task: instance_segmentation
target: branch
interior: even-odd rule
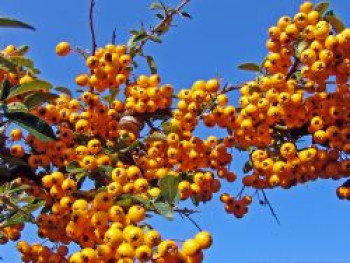
[[[202,230],[200,226],[195,222],[196,221],[192,219],[189,214],[185,213],[183,213],[184,216],[192,223],[193,223],[194,226],[201,232],[202,232]]]
[[[276,221],[279,225],[281,224],[279,219],[272,206],[268,199],[264,190],[261,190],[261,192],[262,192],[265,204],[267,204],[267,205],[269,208],[272,214]]]
[[[295,57],[295,60],[291,68],[286,77],[286,80],[290,79],[290,78],[294,73],[298,67],[299,66],[299,62],[300,62],[298,58]]]
[[[94,12],[95,0],[90,0],[89,18],[90,24],[90,28],[92,40],[92,55],[94,55],[96,50],[97,45],[96,44],[96,39],[94,27],[93,12]]]
[[[244,84],[240,84],[238,85],[227,85],[218,93],[221,94],[225,94],[231,91],[238,90],[240,90]]]
[[[170,10],[171,11],[166,12],[164,19],[163,19],[153,28],[148,32],[146,33],[148,37],[141,41],[140,40],[140,44],[135,48],[135,54],[138,53],[152,36],[158,35],[162,28],[167,27],[169,27],[173,18],[175,15],[180,13],[180,11],[192,0],[182,0],[178,6],[174,9]]]

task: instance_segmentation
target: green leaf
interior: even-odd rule
[[[342,32],[345,28],[345,26],[344,24],[339,17],[336,16],[333,11],[330,11],[326,13],[324,18],[325,18],[326,22],[327,20],[333,28],[338,34]]]
[[[112,173],[112,172],[114,168],[112,166],[108,166],[104,165],[102,166],[100,166],[99,165],[98,170],[103,173],[108,173],[108,174]]]
[[[162,141],[166,141],[167,137],[165,134],[158,132],[153,132],[153,133],[148,136],[149,137],[144,138],[144,142],[145,142],[149,143],[147,142]]]
[[[149,56],[146,56],[147,63],[149,67],[152,74],[157,74],[157,68],[154,60],[153,57]]]
[[[18,67],[25,67],[31,69],[35,68],[34,67],[34,62],[32,60],[25,57],[19,56],[11,56],[13,57],[9,57],[9,61],[10,61]]]
[[[174,209],[167,203],[158,202],[154,204],[154,206],[156,210],[156,212],[164,217],[168,220],[173,220],[174,218]]]
[[[194,206],[198,207],[199,205],[199,201],[197,197],[198,196],[191,196],[191,200]]]
[[[158,36],[152,35],[150,35],[148,36],[151,41],[158,43],[162,43],[162,41]]]
[[[181,15],[186,18],[192,19],[192,17],[189,13],[185,12],[182,12]]]
[[[157,2],[153,2],[152,4],[151,2],[150,9],[155,10],[163,9],[163,7],[161,3]]]
[[[28,109],[25,104],[24,104],[20,102],[13,102],[8,104],[7,105],[7,111],[10,112],[28,112]]]
[[[85,168],[81,168],[79,164],[76,162],[70,162],[66,167],[66,171],[69,173],[81,173],[86,172],[86,169]]]
[[[16,72],[16,65],[11,62],[6,58],[2,56],[0,56],[0,69],[1,69],[11,72]]]
[[[17,213],[10,218],[11,219],[6,220],[2,227],[6,227],[10,226],[24,223],[29,221],[30,223],[32,220],[32,218],[30,218],[27,216],[19,212],[17,212]]]
[[[30,110],[46,102],[52,101],[53,100],[59,97],[57,94],[49,93],[35,93],[29,95],[24,99],[24,103],[26,107]]]
[[[246,162],[243,168],[243,172],[246,173],[250,172],[253,168],[253,164],[250,160]]]
[[[9,83],[8,79],[4,79],[6,80],[3,80],[0,92],[0,101],[1,101],[5,100],[8,96],[10,92],[11,86],[10,81]]]
[[[177,133],[179,131],[178,127],[173,126],[169,123],[171,122],[164,122],[162,125],[163,131],[164,129],[165,134],[173,133]]]
[[[242,70],[251,71],[259,72],[260,70],[260,66],[258,64],[254,63],[243,63],[239,65],[238,68]]]
[[[39,91],[46,90],[46,91],[52,88],[52,85],[48,82],[40,80],[33,80],[35,81],[28,82],[17,86],[11,89],[10,93],[7,99],[13,98],[14,97],[25,93]]]
[[[163,18],[164,20],[164,15],[163,15],[159,13],[158,13],[154,15],[156,16],[156,17],[162,20]]]
[[[23,46],[19,46],[15,52],[16,55],[19,56],[24,56],[29,50],[29,46],[27,45],[21,45]]]
[[[133,42],[138,42],[146,39],[148,36],[146,33],[140,33],[134,37]]]
[[[2,159],[6,162],[13,165],[23,165],[27,166],[28,164],[27,162],[21,159],[13,157],[13,156],[8,155],[4,155],[0,154],[0,159]]]
[[[18,28],[29,29],[35,31],[35,28],[32,26],[23,22],[14,19],[8,18],[3,17],[1,18],[0,19],[0,27],[9,28]]]
[[[314,10],[319,12],[321,16],[326,12],[330,4],[329,1],[320,1],[322,2],[317,3],[314,8]]]
[[[297,44],[296,49],[296,57],[299,58],[300,58],[301,53],[309,46],[309,43],[307,41],[303,40],[304,41],[301,41]]]
[[[41,206],[42,208],[45,204],[45,200],[37,199],[37,198],[35,199],[30,203],[22,207],[22,210],[26,211],[27,213],[31,213],[40,208]]]
[[[161,192],[161,197],[163,197],[165,201],[169,202],[167,203],[169,204],[173,204],[178,193],[178,184],[180,183],[181,179],[181,177],[180,176],[176,176],[168,175],[166,176],[160,180],[159,184]]]
[[[5,115],[11,122],[16,124],[25,129],[30,133],[34,135],[35,137],[44,142],[48,142],[57,139],[56,136],[51,127],[47,122],[29,113],[23,112],[6,112]]]
[[[71,97],[72,95],[71,91],[68,89],[69,88],[58,86],[60,87],[55,87],[54,90],[58,91],[67,95]]]

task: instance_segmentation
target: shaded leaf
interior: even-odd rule
[[[155,10],[159,9],[163,9],[163,7],[161,3],[157,2],[153,2],[152,4],[151,2],[150,9]]]
[[[7,105],[7,111],[10,112],[28,112],[28,109],[25,104],[24,104],[20,102],[13,102],[8,104]]]
[[[147,63],[149,67],[152,74],[157,74],[157,68],[154,60],[153,57],[149,56],[146,56]]]
[[[339,17],[336,16],[333,11],[330,11],[326,13],[324,18],[325,18],[326,22],[327,20],[333,28],[336,32],[336,33],[340,33],[345,29],[345,25],[344,24]]]
[[[18,67],[25,67],[31,69],[35,68],[34,67],[34,62],[32,60],[25,57],[19,56],[12,56],[9,58],[9,62],[10,61]]]
[[[81,173],[86,172],[86,169],[85,168],[81,168],[79,164],[76,162],[70,162],[66,167],[66,171],[69,173]]]
[[[186,18],[192,19],[192,17],[189,13],[185,12],[182,12],[181,15]]]
[[[246,162],[243,168],[243,172],[246,173],[250,172],[253,168],[253,164],[250,160]]]
[[[57,139],[56,136],[51,127],[47,122],[29,113],[25,112],[6,112],[5,115],[10,121],[16,124],[25,129],[30,133],[34,135],[35,137],[44,142],[52,141]]]
[[[71,91],[68,89],[69,88],[58,86],[60,87],[56,87],[53,89],[62,93],[66,94],[71,97],[72,95]]]
[[[20,28],[34,30],[36,29],[32,26],[21,21],[9,18],[2,17],[1,19],[0,17],[0,27],[9,28]]]
[[[191,196],[191,200],[194,206],[195,205],[197,208],[199,205],[199,201],[197,197],[198,196]]]
[[[168,204],[166,203],[158,202],[154,204],[154,206],[156,210],[156,212],[164,217],[169,220],[173,220],[174,218],[174,211],[172,207]]]
[[[315,10],[319,12],[321,16],[326,12],[330,4],[329,1],[322,1],[318,3],[317,3],[314,8],[314,10]]]
[[[158,43],[162,43],[162,41],[158,36],[152,35],[148,35],[149,39],[154,42]]]
[[[296,49],[296,57],[299,58],[300,58],[301,53],[308,47],[309,43],[307,41],[303,40],[304,41],[301,41],[297,44]]]
[[[16,72],[16,65],[11,62],[6,58],[2,56],[0,56],[0,69],[6,70],[10,72]]]
[[[29,50],[29,46],[27,45],[21,45],[23,46],[19,46],[15,52],[16,55],[19,56],[24,56]]]
[[[160,180],[159,185],[161,192],[161,197],[163,197],[165,201],[169,202],[167,203],[169,204],[173,204],[178,193],[178,184],[180,183],[181,179],[181,177],[180,176],[176,176],[168,175],[166,176]]]
[[[258,64],[254,63],[243,63],[239,65],[238,68],[242,70],[250,71],[254,71],[259,72],[260,70],[260,66]]]
[[[41,91],[45,90],[46,91],[52,88],[52,85],[48,82],[40,80],[35,80],[33,81],[18,85],[11,89],[10,93],[7,99],[9,99],[22,94],[30,92]]]
[[[163,15],[159,13],[154,15],[156,16],[156,17],[162,20],[163,18],[164,20],[164,15]]]
[[[4,79],[6,80],[3,80],[0,92],[0,101],[5,100],[8,96],[10,92],[11,86],[9,81],[7,80],[9,79]]]
[[[30,110],[46,102],[52,101],[54,99],[58,98],[59,96],[55,94],[51,93],[36,93],[28,95],[24,100],[24,103],[26,107]]]
[[[145,142],[149,143],[148,142],[160,141],[164,141],[168,138],[167,137],[165,134],[158,132],[154,132],[148,136],[144,139],[144,143]]]

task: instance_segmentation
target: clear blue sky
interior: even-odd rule
[[[249,262],[253,263],[288,262],[312,263],[325,262],[350,262],[349,247],[350,203],[337,200],[334,189],[342,182],[319,181],[290,190],[280,190],[268,191],[268,195],[282,223],[277,225],[268,211],[255,202],[247,216],[243,220],[238,220],[226,214],[217,196],[212,202],[201,208],[203,212],[194,217],[203,228],[209,230],[214,235],[214,245],[206,254],[205,262],[214,263]],[[297,0],[289,1],[258,0],[244,1],[220,0],[193,0],[188,9],[194,20],[177,20],[178,27],[173,29],[165,38],[163,45],[151,44],[147,46],[146,51],[154,55],[163,81],[174,84],[177,89],[186,88],[196,79],[206,79],[219,76],[232,83],[238,83],[254,77],[252,74],[241,72],[235,68],[239,63],[247,61],[261,61],[266,51],[264,47],[268,27],[274,24],[279,17],[285,14],[293,15],[302,1]],[[55,84],[73,87],[73,79],[76,74],[85,70],[81,58],[75,55],[63,59],[56,57],[54,50],[57,42],[67,40],[74,46],[90,48],[90,37],[88,23],[88,0],[65,0],[57,1],[37,0],[27,1],[14,0],[1,2],[1,13],[7,16],[15,17],[32,24],[37,28],[36,32],[1,29],[0,46],[12,43],[17,45],[28,44],[32,47],[30,55],[42,71],[42,77],[51,81]],[[119,42],[126,42],[130,28],[139,28],[141,21],[154,24],[156,20],[148,8],[151,1],[145,0],[96,0],[96,27],[98,44],[102,45],[110,41],[113,28],[117,28]],[[174,222],[166,222],[160,217],[151,221],[167,237],[183,239],[196,234],[196,229],[187,221],[183,221],[179,218]],[[340,16],[349,24],[350,0],[332,0],[332,6]],[[4,257],[5,262],[13,263],[20,262],[13,243],[5,246],[0,246],[0,256]],[[242,156],[236,155],[232,167],[241,176],[241,168],[245,160]],[[32,229],[27,229],[22,236],[33,243],[37,239]],[[225,184],[224,189],[236,194],[240,184],[238,182],[233,186]],[[209,135],[208,131],[200,130],[200,134]],[[174,5],[178,1],[165,1]],[[232,95],[231,100],[236,101],[236,95]],[[147,73],[146,68],[139,71]]]

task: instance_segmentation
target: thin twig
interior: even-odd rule
[[[241,199],[243,193],[245,189],[245,186],[243,186],[240,191],[236,196],[236,199]]]
[[[95,4],[95,0],[90,0],[89,18],[90,24],[90,28],[92,40],[92,55],[94,55],[96,50],[97,45],[96,44],[96,39],[94,27],[93,13]]]
[[[297,69],[299,65],[299,61],[300,62],[298,58],[295,57],[294,63],[293,64],[286,77],[287,80],[291,78],[290,77],[294,74]]]
[[[238,90],[240,90],[244,84],[239,84],[241,85],[229,85],[223,88],[219,93],[220,94],[225,94],[231,91]]]
[[[271,204],[267,197],[267,196],[264,190],[261,190],[261,191],[263,195],[265,204],[267,204],[267,205],[269,208],[272,214],[276,221],[279,225],[281,224],[279,219],[278,218],[277,214],[275,213],[274,209]]]
[[[115,45],[116,41],[116,37],[117,37],[116,33],[116,29],[115,27],[112,33],[112,44]]]
[[[143,47],[147,42],[148,40],[152,38],[152,36],[158,35],[160,30],[165,27],[167,27],[171,25],[172,20],[175,15],[180,13],[180,11],[192,0],[182,0],[178,6],[174,9],[171,10],[167,12],[164,18],[153,28],[148,32],[146,33],[148,37],[143,40],[139,42],[139,44],[135,49],[135,54],[137,54]]]
[[[185,213],[183,215],[197,228],[201,233],[202,231],[202,230],[200,226],[195,222],[196,221],[192,219],[189,214]]]

